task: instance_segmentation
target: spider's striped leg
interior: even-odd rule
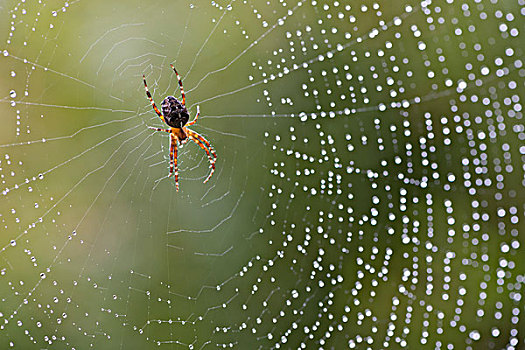
[[[195,117],[192,121],[187,123],[186,126],[187,127],[192,125],[196,123],[198,116],[199,118],[200,113],[200,109],[198,105],[197,106],[197,113]]]
[[[193,136],[190,136],[189,138],[201,147],[207,154],[208,158],[210,162],[210,166],[211,170],[209,176],[208,174],[207,178],[202,182],[205,183],[210,179],[214,172],[215,168],[215,162],[213,161],[209,151],[201,141],[197,138]]]
[[[182,104],[185,105],[185,95],[183,87],[181,78],[180,76],[173,65],[171,63],[170,65],[171,67],[174,71],[178,80],[178,84],[179,84],[182,96]]]
[[[168,129],[164,129],[155,127],[148,126],[148,128],[153,130],[158,131],[169,132],[167,133],[172,132]]]
[[[161,119],[164,123],[165,122],[164,118],[162,114],[159,110],[155,104],[147,86],[146,80],[144,74],[143,76],[143,80],[147,96],[149,99],[151,103],[154,110]]]
[[[169,176],[172,176],[174,172],[175,177],[176,191],[178,192],[179,188],[178,177],[177,152],[178,154],[177,143],[177,138],[172,134],[170,134],[171,139],[170,148],[170,171]]]
[[[188,134],[189,138],[202,148],[206,153],[209,159],[210,163],[210,167],[211,171],[207,178],[202,182],[205,183],[210,179],[213,174],[215,170],[215,162],[217,158],[216,154],[210,143],[202,136],[193,130],[185,129],[185,132]],[[213,153],[213,158],[211,157]]]
[[[208,140],[198,133],[192,130],[189,131],[194,134],[198,139],[208,147],[210,151],[213,156],[213,162],[214,164],[217,159],[217,156],[215,151]]]

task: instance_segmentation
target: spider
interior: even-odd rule
[[[187,128],[196,123],[200,113],[199,106],[197,106],[197,113],[193,121],[188,123],[189,118],[189,114],[185,104],[185,95],[181,78],[173,65],[170,65],[177,77],[181,92],[182,97],[182,101],[177,100],[174,96],[167,96],[161,104],[162,114],[158,109],[148,89],[144,74],[143,79],[147,97],[148,97],[156,114],[160,117],[162,121],[170,127],[169,129],[158,128],[149,126],[151,130],[166,132],[170,134],[170,168],[168,177],[175,176],[176,191],[179,191],[177,156],[178,143],[183,144],[190,140],[194,142],[207,153],[210,164],[210,173],[204,181],[205,184],[211,177],[214,172],[217,156],[213,148],[208,140],[198,133]]]

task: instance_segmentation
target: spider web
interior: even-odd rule
[[[523,44],[525,1],[311,1],[111,2],[5,1],[1,6],[2,28],[0,177],[2,192],[0,210],[0,348],[257,348],[351,348],[516,349],[524,345],[523,294],[525,279],[522,239],[525,138],[521,99],[524,91]],[[169,138],[146,127],[163,127],[144,94],[141,75],[145,74],[157,105],[168,95],[179,96],[177,80],[168,64],[173,63],[182,76],[191,118],[199,104],[202,116],[193,128],[210,140],[218,155],[216,172],[208,184],[201,184],[209,172],[207,156],[197,145],[188,143],[179,150],[180,192],[168,174]]]

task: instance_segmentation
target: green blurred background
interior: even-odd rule
[[[522,4],[518,1],[429,2],[317,1],[150,1],[0,2],[0,25],[3,36],[0,76],[0,176],[3,193],[0,206],[0,348],[112,349],[179,348],[403,348],[476,349],[521,348],[525,337],[523,291],[525,276],[520,231],[523,227],[523,125],[521,101],[524,90]],[[191,117],[200,105],[201,117],[193,128],[208,138],[218,153],[217,170],[207,185],[202,183],[209,170],[205,152],[190,142],[179,150],[180,191],[176,193],[173,179],[168,178],[168,136],[147,130],[147,126],[163,127],[144,94],[142,73],[158,106],[166,95],[179,96],[177,80],[168,64],[173,63],[182,76]]]

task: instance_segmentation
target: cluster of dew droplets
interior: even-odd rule
[[[271,59],[251,63],[256,70],[249,80],[263,79],[267,83],[258,102],[266,105],[274,117],[288,113],[294,119],[263,134],[276,157],[268,171],[273,180],[267,189],[272,208],[258,238],[273,248],[275,254],[259,267],[260,273],[242,310],[250,315],[237,327],[224,327],[224,334],[232,331],[255,335],[258,342],[275,348],[346,345],[351,348],[389,348],[426,346],[442,349],[457,348],[452,339],[460,339],[462,348],[518,348],[525,272],[518,258],[522,250],[518,234],[523,221],[523,158],[525,154],[521,98],[517,89],[523,89],[524,75],[517,19],[523,15],[523,4],[504,9],[500,2],[463,4],[423,2],[406,7],[385,21],[379,5],[355,7],[337,2],[322,5],[314,1],[310,3],[318,18],[287,29],[284,35],[290,46],[274,50]],[[299,91],[283,92],[271,80],[285,80],[290,70],[304,73],[296,82]],[[380,18],[377,29],[365,24],[371,14]],[[481,20],[498,30],[486,36]],[[342,19],[356,24],[350,30],[334,19]]]

